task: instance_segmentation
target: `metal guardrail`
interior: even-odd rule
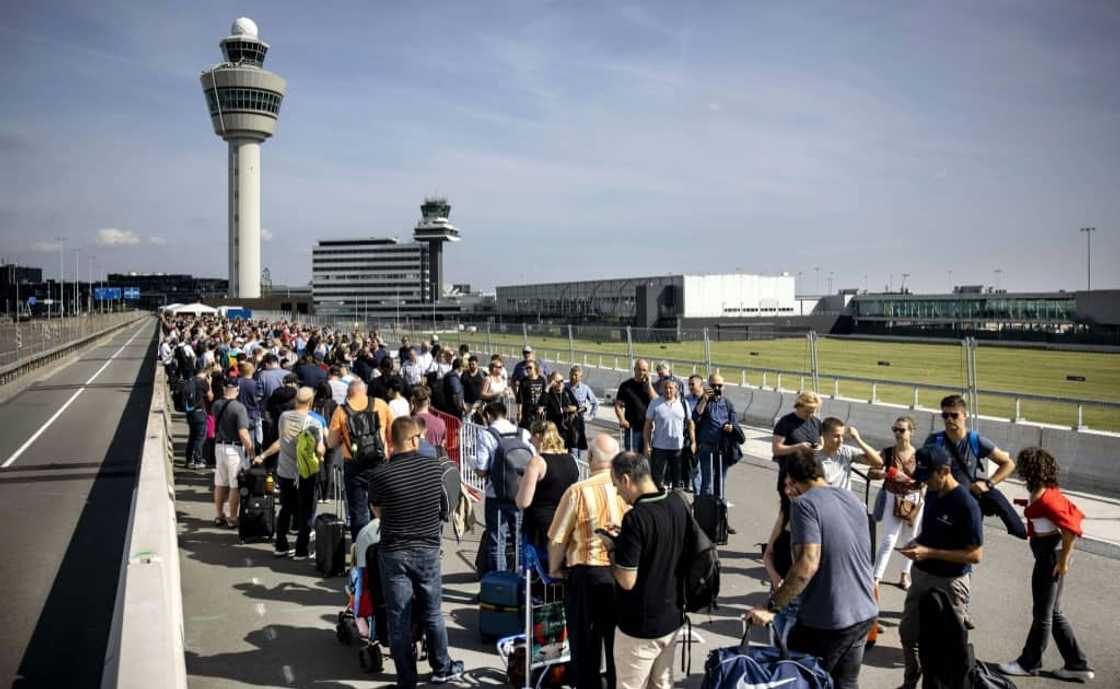
[[[879,394],[883,390],[911,389],[907,401],[900,405],[915,410],[925,409],[919,402],[923,391],[945,394],[962,394],[965,390],[964,383],[960,386],[818,372],[819,394],[831,399],[872,404],[886,404]],[[790,392],[812,389],[814,377],[811,371],[726,364],[710,360],[710,353],[704,361],[657,356],[657,360],[669,361],[678,375],[685,371],[702,374],[721,373],[727,383],[743,387]],[[980,389],[976,393],[983,399],[996,399],[1006,402],[1010,413],[1003,417],[1012,422],[1024,422],[1023,403],[1042,403],[1058,405],[1070,410],[1069,423],[1060,425],[1078,431],[1089,430],[1085,420],[1085,409],[1114,410],[1120,419],[1120,402],[1012,392],[1004,390]],[[568,328],[568,347],[551,345],[547,347],[535,346],[538,358],[559,365],[579,365],[624,372],[629,370],[635,357],[632,344],[629,352],[614,353],[577,349]],[[532,344],[534,334],[519,325],[500,328],[501,332],[461,330],[458,324],[448,324],[446,328],[435,330],[446,342],[456,344],[467,341],[486,354],[496,353],[517,359],[520,355],[520,345],[493,341],[496,335],[505,337],[522,335],[525,343]],[[315,327],[356,328],[371,327],[373,323],[318,316],[299,316],[298,321]],[[404,335],[416,338],[434,331],[410,328],[381,328],[382,337],[392,344]],[[866,388],[867,392],[856,396],[850,392],[853,385]],[[557,337],[563,337],[564,326],[553,326]],[[748,384],[748,377],[759,376],[759,384]],[[627,345],[624,338],[614,344]],[[844,383],[848,384],[849,390],[841,390]],[[902,395],[895,394],[894,399],[902,400]],[[793,379],[797,381],[796,387],[790,384]],[[615,331],[627,329],[616,326]]]
[[[34,353],[35,346],[23,347],[0,354],[1,359],[4,355],[25,354],[27,349],[33,352],[0,367],[0,385],[6,384],[39,367],[67,356],[90,342],[135,323],[147,316],[136,312],[128,312],[93,317],[93,322],[82,319],[69,319],[69,321],[36,321],[31,326],[21,325],[20,328],[38,328],[43,330],[39,342],[39,351]],[[46,345],[66,338],[70,338],[61,344]],[[104,325],[96,330],[91,329],[95,325]]]
[[[184,628],[172,463],[173,459],[171,425],[165,373],[157,365],[146,435],[129,522],[129,528],[101,685],[102,689],[146,689],[154,685],[174,689],[187,689],[187,678],[184,649]]]
[[[812,373],[806,371],[721,364],[714,362],[709,368],[705,362],[664,357],[656,360],[669,362],[678,376],[683,369],[698,374],[719,373],[728,384],[777,391],[794,392],[812,388]],[[831,381],[831,390],[819,390],[822,396],[833,399],[878,404],[884,403],[878,396],[880,388],[912,388],[912,398],[908,406],[912,409],[922,409],[919,400],[922,391],[934,391],[947,394],[962,394],[963,387],[902,380],[893,380],[836,374],[819,374],[821,379]],[[1008,419],[1013,422],[1025,421],[1022,412],[1022,402],[1042,402],[1068,405],[1075,410],[1076,422],[1072,426],[1072,430],[1087,430],[1084,420],[1084,411],[1087,406],[1120,411],[1120,402],[1097,400],[1083,400],[1063,397],[980,389],[978,394],[990,398],[994,397],[1012,401],[1014,412]],[[559,365],[578,365],[622,372],[630,372],[632,359],[625,354],[608,354],[587,350],[536,349],[537,358]],[[866,397],[842,397],[840,387],[842,382],[870,385],[870,395]],[[506,357],[516,358],[521,354],[518,347],[494,346],[494,352]],[[761,385],[752,385],[747,382],[748,375],[761,375]],[[789,380],[797,380],[797,387],[788,387]],[[788,383],[783,387],[783,378]]]

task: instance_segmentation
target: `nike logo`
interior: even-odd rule
[[[783,680],[759,684],[753,683],[746,683],[745,678],[741,678],[737,684],[737,689],[771,689],[789,684],[795,682],[797,678],[791,678]]]

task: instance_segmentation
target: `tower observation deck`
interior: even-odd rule
[[[250,19],[242,17],[233,22],[230,35],[220,41],[224,61],[202,72],[200,80],[215,133],[228,143],[229,296],[244,298],[260,298],[261,263],[260,258],[260,145],[274,133],[281,104],[286,92],[286,80],[262,68],[270,46],[259,38],[257,25]]]
[[[459,229],[449,222],[451,207],[447,200],[441,197],[427,197],[421,206],[422,217],[414,230],[414,241],[428,243],[430,296],[431,301],[438,302],[442,294],[443,272],[442,249],[443,243],[450,241],[460,241]]]

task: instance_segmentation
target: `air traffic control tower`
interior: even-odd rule
[[[414,241],[428,243],[429,271],[429,296],[431,302],[438,302],[442,296],[443,270],[442,245],[448,241],[460,241],[459,230],[449,222],[451,207],[446,198],[436,197],[427,197],[421,207],[422,217],[414,230]]]
[[[262,68],[269,45],[259,39],[257,25],[251,19],[242,17],[233,22],[230,35],[219,42],[225,61],[204,71],[200,78],[215,133],[228,142],[228,155],[229,295],[240,299],[259,298],[261,294],[260,146],[274,132],[281,103],[286,91],[286,80]]]

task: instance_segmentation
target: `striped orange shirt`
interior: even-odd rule
[[[551,543],[566,546],[566,566],[586,565],[591,566],[610,566],[610,560],[602,541],[594,532],[598,527],[609,530],[613,527],[620,527],[623,515],[631,508],[619,495],[612,482],[609,468],[595,473],[589,478],[571,485],[563,494],[552,521],[548,534]]]

